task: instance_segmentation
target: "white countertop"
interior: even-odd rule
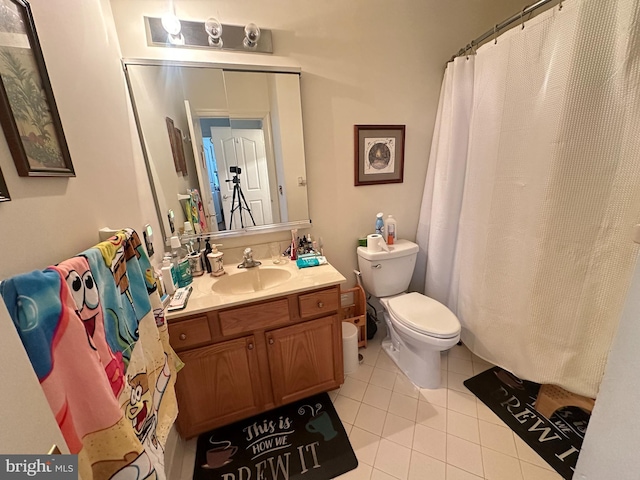
[[[192,284],[193,288],[185,309],[166,313],[166,317],[169,322],[185,316],[210,311],[281,296],[330,286],[346,282],[345,278],[335,268],[329,264],[299,269],[294,261],[287,260],[284,264],[274,265],[271,260],[260,260],[262,265],[254,268],[261,269],[265,268],[270,269],[276,268],[286,270],[290,273],[291,277],[282,283],[273,287],[249,293],[233,294],[222,294],[212,291],[214,284],[228,276],[236,275],[249,271],[244,269],[238,269],[236,264],[225,265],[225,275],[218,277],[213,277],[207,273],[199,277],[195,277]]]

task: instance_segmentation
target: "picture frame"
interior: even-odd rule
[[[186,163],[186,159],[184,151],[184,146],[183,135],[181,130],[177,128],[174,129],[175,140],[180,168],[183,176],[187,176],[188,172]]]
[[[178,151],[178,145],[175,130],[176,130],[173,119],[169,117],[165,117],[166,124],[167,128],[167,132],[169,140],[176,173],[182,174],[182,168]]]
[[[9,201],[11,200],[8,189],[1,170],[0,171],[0,202],[4,202]]]
[[[0,122],[19,175],[24,177],[41,176],[52,176],[75,177],[74,170],[40,46],[29,4],[26,0],[0,0]]]
[[[174,121],[169,117],[165,117],[167,129],[172,155],[174,162],[174,166],[176,173],[183,176],[187,176],[188,174],[186,163],[186,159],[184,151],[183,138],[181,130],[176,127]]]
[[[354,186],[396,183],[403,183],[405,136],[405,125],[354,125],[355,170]]]

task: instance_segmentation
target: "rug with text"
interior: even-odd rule
[[[346,433],[328,395],[323,393],[208,432],[199,436],[197,443],[196,459],[193,480],[325,480],[330,479],[356,468],[358,463]]]
[[[565,479],[571,479],[577,461],[589,420],[589,414],[576,407],[568,407],[558,410],[548,419],[536,411],[534,407],[540,384],[520,379],[499,367],[494,367],[464,381],[465,386],[470,390]]]

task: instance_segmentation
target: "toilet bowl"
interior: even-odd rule
[[[435,300],[414,292],[393,297],[381,298],[380,302],[385,309],[384,315],[388,336],[382,341],[382,347],[403,373],[418,387],[432,389],[439,388],[441,381],[441,374],[440,370],[441,360],[440,352],[452,348],[459,341],[461,327],[459,321],[449,309]]]
[[[440,352],[453,347],[460,339],[461,326],[456,316],[444,305],[435,300],[416,292],[404,293],[409,286],[419,248],[417,244],[404,240],[398,240],[395,244],[388,247],[390,251],[373,251],[364,247],[357,247],[358,261],[365,290],[379,299],[385,311],[384,316],[389,336],[382,341],[383,348],[410,380],[419,387],[434,389],[440,387]]]

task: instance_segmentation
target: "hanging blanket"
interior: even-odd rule
[[[187,191],[190,196],[189,207],[191,214],[191,220],[193,224],[196,233],[204,233],[208,232],[208,226],[207,228],[206,218],[203,205],[199,191],[196,189],[192,189]]]
[[[11,278],[0,285],[0,291],[71,453],[78,453],[80,474],[83,480],[164,478],[164,448],[167,434],[178,413],[174,387],[176,373],[182,365],[170,346],[162,307],[150,263],[134,230],[126,229],[99,245],[44,271],[36,271]]]

